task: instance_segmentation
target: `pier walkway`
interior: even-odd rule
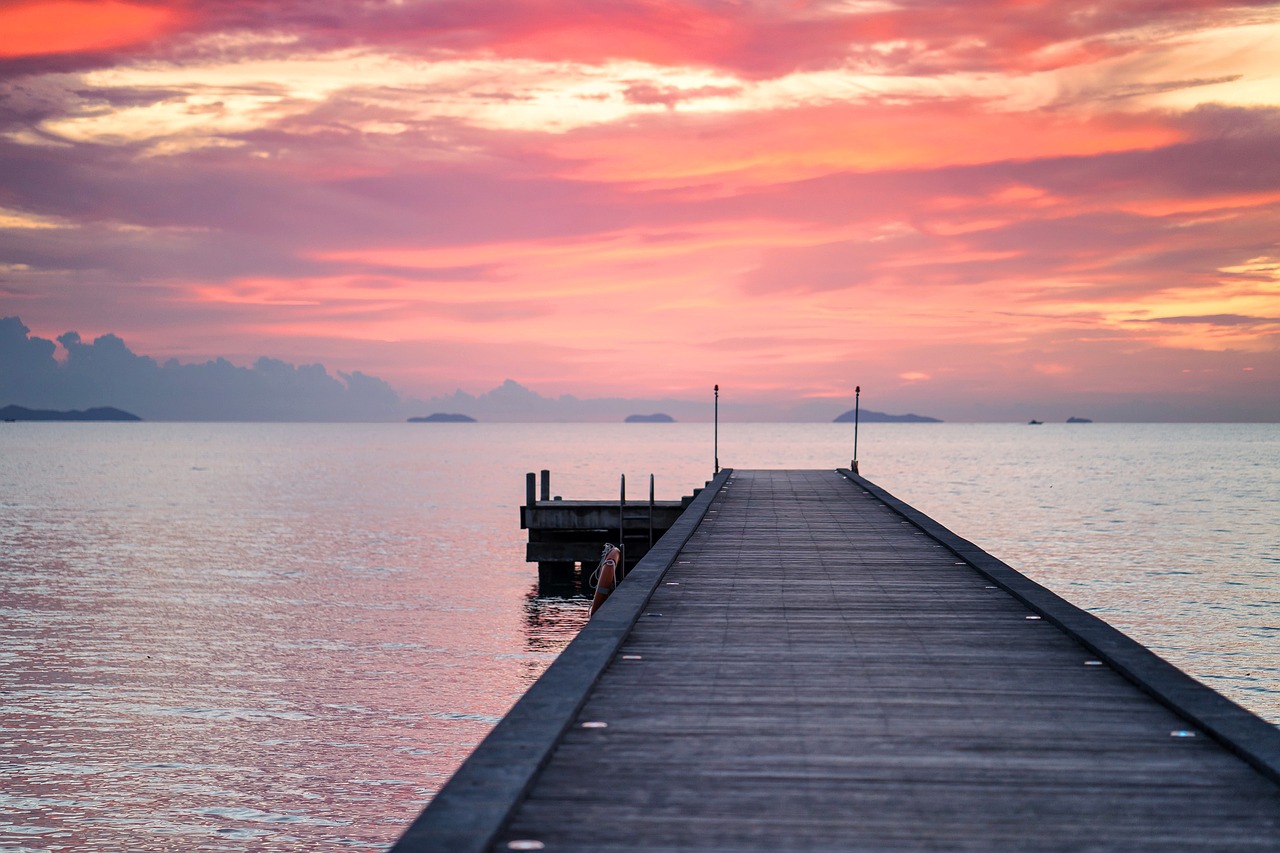
[[[400,852],[529,849],[556,851],[1183,851],[1280,850],[1280,731],[1182,674],[1143,648],[856,475],[828,471],[728,471],[711,484],[566,651],[494,731],[393,849]]]

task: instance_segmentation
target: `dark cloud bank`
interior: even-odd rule
[[[477,397],[461,391],[425,401],[403,397],[385,381],[359,372],[330,374],[321,364],[297,366],[273,358],[261,357],[250,367],[239,367],[223,359],[199,363],[160,362],[132,352],[120,337],[107,333],[86,344],[76,332],[66,332],[54,341],[34,336],[18,317],[0,318],[0,405],[62,410],[112,406],[151,420],[186,421],[337,421],[360,422],[399,421],[436,412],[461,412],[483,421],[534,422],[620,421],[634,413],[662,410],[683,421],[710,421],[711,399],[701,402],[672,400],[582,399],[569,395],[547,398],[511,380]],[[761,405],[721,403],[721,416],[739,421],[829,421],[844,408],[838,403],[807,404],[792,408]],[[56,358],[61,345],[64,357]]]
[[[59,410],[111,405],[153,420],[336,421],[391,420],[401,419],[405,403],[385,381],[358,372],[330,375],[321,364],[298,366],[263,357],[251,367],[238,367],[223,359],[197,364],[182,364],[173,359],[163,363],[133,353],[118,336],[106,334],[86,344],[76,332],[66,332],[56,342],[32,336],[18,317],[0,318],[0,403]],[[59,343],[65,351],[64,361],[54,358]]]

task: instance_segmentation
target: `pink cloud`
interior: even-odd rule
[[[74,6],[79,10],[61,21],[117,22],[121,32],[156,33],[150,22],[163,20],[167,31],[177,22],[189,33],[249,32],[288,33],[288,42],[247,44],[223,43],[220,49],[280,56],[292,50],[379,46],[401,51],[513,57],[561,62],[600,63],[616,59],[730,69],[749,78],[769,77],[795,70],[834,67],[850,61],[897,73],[932,73],[942,70],[1035,70],[1089,62],[1140,48],[1138,40],[1112,38],[1115,34],[1154,28],[1165,34],[1191,31],[1222,21],[1247,21],[1266,14],[1273,6],[1263,0],[1241,3],[1234,0],[1129,3],[1095,7],[1068,14],[1056,7],[1008,0],[911,4],[769,3],[724,4],[686,0],[633,0],[604,4],[586,1],[504,0],[480,4],[456,0],[426,4],[352,4],[327,0],[284,0],[267,5],[243,0],[202,5],[182,2],[131,4],[118,0],[25,0],[0,4],[0,12],[22,19],[56,15],[56,8]],[[121,47],[139,39],[106,37],[107,28],[95,24],[97,41],[72,38],[66,25],[46,35],[46,47],[32,46],[30,52]],[[190,57],[195,46],[185,41],[137,46],[148,53]]]
[[[389,5],[230,3],[175,8],[184,36],[75,47],[0,64],[0,301],[39,332],[117,333],[154,355],[192,357],[271,355],[379,374],[424,397],[462,385],[479,392],[512,375],[546,393],[599,394],[625,387],[694,395],[720,380],[750,399],[840,396],[855,372],[913,409],[912,394],[964,396],[1157,393],[1172,401],[1205,390],[1188,379],[1209,369],[1242,408],[1275,378],[1280,204],[1280,103],[1155,109],[1144,97],[1248,81],[1249,76],[1164,67],[1145,29],[1168,41],[1275,17],[1271,8],[1192,2],[1125,4],[1078,14],[1025,3],[931,4],[835,13],[835,4],[455,2]],[[451,76],[417,80],[451,62]]]

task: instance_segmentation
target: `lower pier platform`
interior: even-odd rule
[[[605,542],[617,545],[622,549],[625,568],[633,567],[672,526],[702,489],[694,489],[694,494],[675,501],[655,501],[653,475],[648,476],[648,498],[628,502],[625,476],[621,476],[618,500],[567,500],[550,496],[550,471],[544,469],[539,479],[533,472],[526,474],[526,502],[520,509],[520,527],[528,530],[526,561],[538,563],[539,590],[552,593],[572,588],[590,595],[589,579],[597,565]]]
[[[1180,672],[1147,650],[854,474],[829,471],[740,471],[721,474],[690,506],[562,655],[497,727],[392,849],[399,851],[1085,851],[1280,850],[1280,731]]]

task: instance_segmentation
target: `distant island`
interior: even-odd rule
[[[650,415],[638,414],[628,415],[623,421],[627,423],[674,423],[675,419],[669,415],[662,413],[655,413]]]
[[[896,415],[868,410],[861,410],[858,417],[858,421],[872,423],[942,423],[940,419],[912,414]],[[842,423],[851,423],[855,421],[855,410],[849,410],[836,417],[833,422]]]
[[[1066,421],[1066,423],[1092,423],[1093,421],[1087,418],[1069,417]]]
[[[70,410],[66,411],[30,409],[15,405],[10,405],[0,409],[0,421],[104,421],[139,422],[143,419],[129,412],[111,407],[97,407],[84,410]]]
[[[408,422],[413,423],[477,423],[476,419],[467,415],[458,413],[444,413],[439,412],[423,417],[414,417],[408,418]]]

